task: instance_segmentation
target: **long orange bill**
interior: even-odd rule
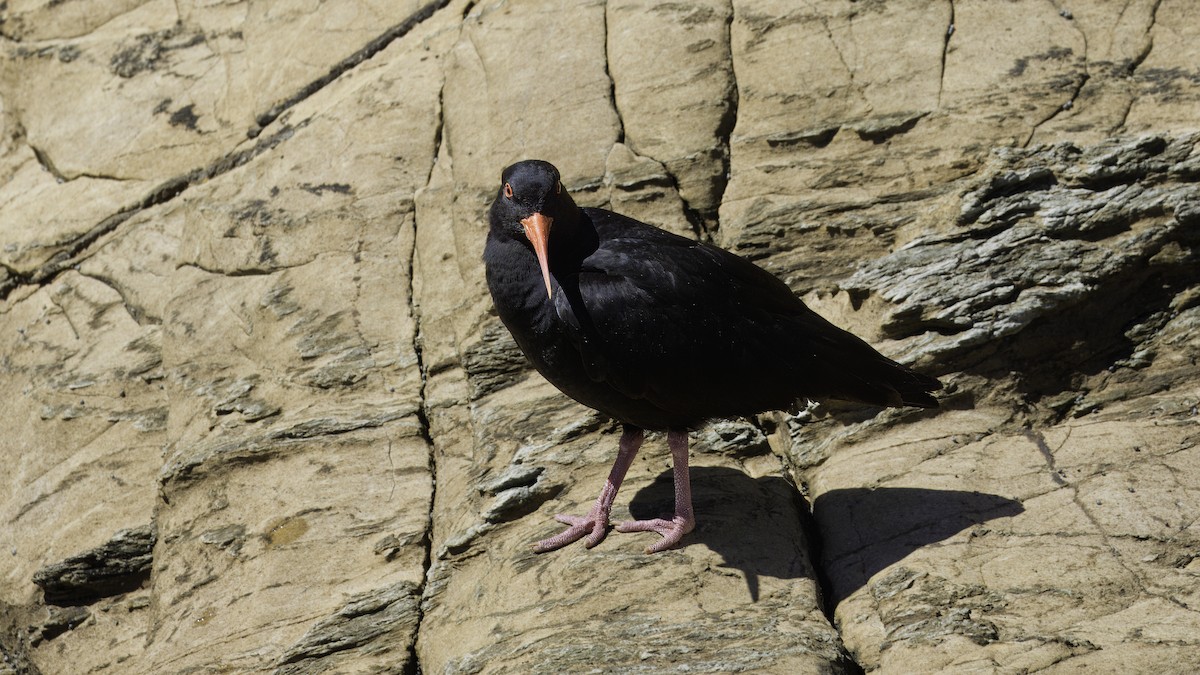
[[[532,244],[540,265],[549,298],[552,298],[552,291],[548,261],[548,239],[553,219],[552,218],[536,212],[530,216],[521,220],[526,235]]]

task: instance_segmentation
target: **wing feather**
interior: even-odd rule
[[[588,256],[576,272],[558,280],[563,291],[555,296],[555,309],[582,355],[589,378],[606,383],[627,397],[645,399],[666,412],[711,417],[747,415],[765,410],[789,408],[799,398],[836,398],[882,405],[937,405],[927,392],[939,388],[938,382],[885,358],[862,340],[828,322],[806,306],[782,281],[750,262],[727,251],[678,236],[608,212],[589,210],[589,215],[603,214],[598,226],[608,228],[601,247]]]
[[[746,261],[719,249],[680,238],[648,250],[641,239],[613,239],[585,260],[578,273],[560,281],[563,291],[556,296],[555,310],[569,328],[592,379],[606,382],[627,396],[647,399],[668,412],[707,409],[788,407],[797,384],[769,373],[779,365],[762,357],[795,347],[796,337],[788,329],[794,315],[809,311],[780,281]]]

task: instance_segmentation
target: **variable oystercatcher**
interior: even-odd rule
[[[487,282],[500,318],[535,368],[566,395],[623,423],[617,458],[598,500],[586,516],[557,515],[568,529],[533,546],[539,552],[554,550],[585,537],[589,549],[605,538],[615,495],[648,430],[665,430],[672,456],[675,487],[675,512],[672,518],[626,521],[615,526],[618,532],[655,531],[664,537],[646,550],[653,553],[673,546],[694,527],[688,467],[688,432],[707,421],[791,408],[801,399],[837,399],[883,406],[936,407],[931,394],[941,383],[882,356],[862,340],[825,320],[807,307],[781,280],[737,255],[603,209],[577,207],[561,183],[559,171],[546,161],[526,160],[504,169],[500,189],[489,210],[490,228],[484,254]]]

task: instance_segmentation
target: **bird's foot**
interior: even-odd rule
[[[678,514],[671,519],[662,518],[647,520],[635,520],[622,522],[615,527],[616,531],[624,533],[651,531],[656,532],[663,536],[661,540],[645,548],[647,553],[656,553],[672,547],[679,543],[683,536],[693,530],[695,526],[694,516]]]
[[[609,515],[607,511],[603,511],[597,506],[584,516],[578,516],[566,514],[559,514],[554,517],[558,521],[571,526],[556,536],[536,542],[533,546],[534,553],[542,553],[558,549],[575,542],[587,535],[585,542],[586,548],[592,548],[601,542],[607,534],[609,523]]]

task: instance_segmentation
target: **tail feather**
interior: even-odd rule
[[[848,367],[840,368],[836,374],[830,374],[828,381],[834,384],[827,396],[832,398],[881,406],[899,407],[908,406],[927,408],[938,408],[938,400],[929,393],[940,389],[942,385],[938,380],[915,372],[900,364],[876,354],[874,362],[854,364]]]
[[[813,313],[821,325],[818,329],[809,318],[807,333],[811,338],[817,336],[813,343],[818,371],[816,380],[824,391],[818,392],[818,396],[873,405],[895,407],[910,406],[926,408],[938,408],[938,400],[930,393],[942,389],[942,384],[935,378],[919,373],[882,355],[867,343],[856,336],[835,326]]]

